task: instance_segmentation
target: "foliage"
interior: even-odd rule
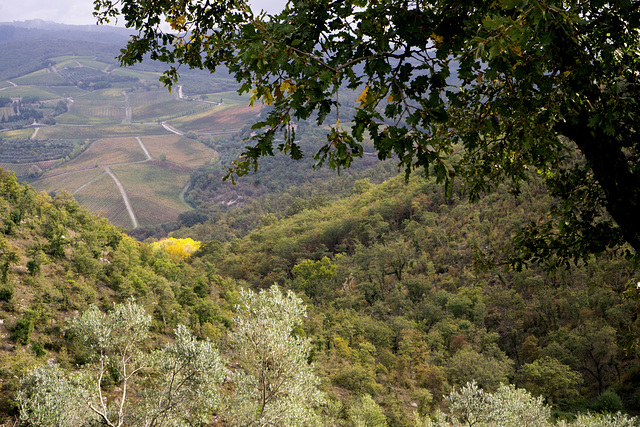
[[[494,394],[487,393],[478,387],[476,383],[472,381],[458,391],[454,391],[446,398],[450,403],[450,409],[455,424],[459,422],[471,426],[487,426],[498,425],[506,427],[529,426],[541,426],[547,424],[551,416],[550,408],[544,404],[542,397],[534,398],[528,391],[521,389],[517,389],[513,386],[501,385]]]
[[[168,238],[153,243],[152,246],[155,249],[164,249],[170,256],[183,259],[187,259],[196,251],[200,248],[201,242],[188,238],[184,239]]]
[[[640,251],[640,176],[638,170],[637,119],[640,11],[633,2],[516,1],[498,2],[473,1],[453,7],[446,1],[408,3],[403,1],[291,2],[278,15],[255,15],[244,1],[227,1],[214,4],[175,1],[143,7],[133,0],[121,2],[94,0],[99,24],[122,15],[127,25],[137,31],[119,57],[122,64],[131,65],[149,57],[170,64],[161,81],[169,85],[177,80],[179,65],[213,70],[225,65],[241,84],[240,92],[252,92],[252,102],[260,100],[269,107],[267,117],[253,127],[260,130],[229,171],[241,175],[257,167],[258,158],[272,155],[277,148],[296,160],[303,157],[294,124],[307,118],[330,127],[326,143],[314,153],[317,164],[329,163],[334,168],[349,167],[355,158],[362,157],[365,131],[371,136],[380,159],[395,158],[407,174],[418,167],[448,184],[455,175],[465,180],[472,200],[506,181],[515,193],[533,170],[545,177],[550,192],[561,201],[541,222],[530,226],[520,235],[520,251],[516,266],[529,261],[548,261],[553,265],[582,260],[625,242]],[[358,94],[348,115],[352,127],[340,126],[340,111],[350,108],[339,92],[345,86]],[[165,33],[160,26],[166,18],[175,32]],[[283,142],[275,141],[281,131]]]
[[[534,394],[544,396],[550,403],[557,403],[560,398],[575,397],[578,395],[577,387],[581,382],[581,378],[579,374],[566,365],[551,357],[545,356],[529,364],[526,364],[521,368],[519,376],[519,383]]]
[[[21,406],[21,419],[31,425],[79,426],[100,424],[110,426],[132,425],[145,426],[183,426],[206,423],[210,420],[212,411],[220,407],[221,400],[218,388],[226,375],[226,370],[218,353],[209,342],[197,342],[183,325],[177,328],[175,343],[148,354],[143,351],[143,345],[148,336],[150,318],[139,305],[131,301],[115,305],[111,313],[105,315],[94,305],[71,322],[71,330],[86,349],[94,363],[79,373],[69,376],[56,365],[39,366],[23,379],[17,398]],[[119,392],[110,392],[107,388],[108,378],[119,384]]]
[[[71,427],[83,425],[90,417],[91,413],[84,400],[84,392],[77,382],[77,378],[69,377],[58,364],[38,366],[27,375],[21,379],[19,391],[16,398],[21,405],[21,421],[30,426],[55,427]]]
[[[236,326],[231,338],[235,358],[241,366],[233,372],[233,380],[235,384],[235,393],[229,405],[229,413],[225,416],[232,425],[283,426],[302,426],[311,425],[317,421],[314,409],[324,401],[324,396],[318,389],[319,379],[314,372],[313,366],[308,363],[310,343],[306,337],[295,336],[295,329],[306,315],[306,307],[291,291],[284,295],[277,286],[273,286],[268,290],[263,290],[256,294],[250,291],[242,290],[240,295],[241,303],[236,320]]]

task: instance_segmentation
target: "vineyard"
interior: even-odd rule
[[[63,191],[63,190],[73,194],[82,187],[88,184],[97,177],[105,173],[103,169],[99,168],[95,168],[93,169],[67,173],[57,176],[42,179],[32,183],[33,187],[38,191],[57,192]]]
[[[155,124],[151,125],[139,124],[122,125],[110,124],[100,124],[98,125],[54,126],[42,128],[39,132],[38,136],[42,138],[57,139],[96,139],[108,136],[130,136],[153,135],[166,135],[167,131],[159,125]],[[26,137],[30,136],[33,131],[25,133]]]
[[[21,77],[12,80],[15,84],[22,85],[64,85],[68,84],[66,80],[58,74],[51,72],[47,69],[43,69]]]
[[[133,108],[133,120],[140,121],[167,121],[181,117],[188,116],[210,110],[213,106],[213,104],[172,100],[161,103],[149,104],[136,107]]]
[[[47,172],[46,176],[50,176],[58,174],[62,171],[75,171],[104,166],[117,164],[143,161],[147,159],[134,138],[106,138],[93,142],[91,145],[84,153],[60,167]]]
[[[131,228],[132,224],[124,202],[114,181],[101,169],[99,170],[104,174],[85,187],[73,194],[76,200],[92,212],[108,218],[110,222],[117,226],[121,226],[127,228]]]
[[[170,121],[171,125],[181,128],[193,129],[200,132],[206,132],[223,131],[231,129],[238,129],[245,125],[256,121],[261,109],[259,106],[252,107],[246,106],[235,105],[231,106],[216,107],[211,113],[198,116],[186,116]]]
[[[167,161],[189,166],[196,167],[206,163],[215,155],[215,151],[194,140],[176,135],[168,135],[164,136],[142,137],[144,144],[154,158],[160,158],[161,154],[164,153]]]
[[[179,98],[177,88],[171,93],[158,82],[160,73],[118,67],[90,56],[61,56],[48,59],[44,68],[11,80],[18,86],[5,82],[0,83],[2,98],[17,97],[37,99],[38,103],[23,102],[45,119],[37,130],[30,126],[33,120],[11,121],[13,129],[0,132],[0,138],[8,140],[0,145],[0,166],[14,171],[20,177],[31,180],[38,191],[57,192],[68,191],[93,212],[102,212],[112,223],[129,228],[133,225],[116,183],[104,170],[108,166],[123,185],[141,226],[176,221],[179,214],[191,209],[180,199],[194,169],[221,158],[218,153],[201,142],[191,133],[189,138],[169,133],[159,122],[169,122],[182,132],[232,133],[256,119],[262,107],[247,107],[250,98],[230,91],[238,85],[227,76],[218,77],[195,73],[185,73],[185,82],[180,82],[186,95],[202,94],[197,99]],[[0,117],[7,119],[16,115],[16,109],[10,105],[0,108]],[[148,160],[138,139],[152,158]]]
[[[34,86],[12,86],[6,88],[2,90],[2,97],[28,97],[37,98],[41,100],[41,101],[55,99],[60,97],[49,89],[44,87]]]
[[[179,201],[179,195],[189,180],[189,173],[165,169],[160,167],[146,164],[113,167],[112,170],[123,184],[141,226],[175,221],[180,213],[190,210],[188,206]]]

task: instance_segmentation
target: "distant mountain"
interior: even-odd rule
[[[121,45],[126,42],[131,33],[128,29],[110,26],[86,25],[68,25],[40,20],[30,20],[26,21],[0,22],[0,50],[2,43],[25,40],[65,40],[91,42],[97,42],[105,44],[116,44]]]

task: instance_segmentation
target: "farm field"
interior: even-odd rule
[[[162,73],[148,72],[142,71],[138,71],[128,68],[118,68],[113,71],[112,74],[117,75],[132,77],[138,78],[142,80],[145,80],[159,84],[157,80],[161,77]]]
[[[30,138],[34,131],[33,128],[25,128],[23,129],[18,129],[0,132],[0,138],[7,139],[26,139]]]
[[[49,121],[37,120],[44,125],[35,130],[26,119],[20,125],[23,129],[0,132],[0,139],[64,140],[90,144],[85,151],[71,158],[58,158],[37,164],[45,173],[32,183],[38,191],[56,192],[68,191],[93,212],[101,212],[115,224],[128,228],[134,225],[124,204],[123,197],[114,180],[107,172],[107,166],[122,184],[132,205],[139,226],[154,225],[177,220],[179,214],[191,209],[180,197],[194,169],[220,157],[215,150],[194,139],[174,134],[163,128],[160,122],[169,122],[183,132],[195,131],[201,134],[234,131],[256,120],[262,106],[248,107],[250,95],[240,96],[229,88],[236,83],[230,78],[219,79],[214,76],[190,75],[182,86],[187,99],[179,99],[177,87],[171,93],[158,80],[162,73],[120,67],[89,56],[62,56],[51,59],[59,73],[46,68],[12,79],[18,86],[0,81],[0,96],[37,97],[41,103],[32,105]],[[13,171],[22,179],[34,179],[28,175],[39,172],[33,168],[34,163],[14,164],[7,163],[0,166]],[[101,83],[100,89],[93,90],[69,85],[80,81]],[[0,110],[5,119],[17,114],[10,105]],[[136,138],[141,140],[152,158],[148,159]],[[66,102],[67,111],[60,112],[60,101]],[[133,78],[119,82],[117,76]]]
[[[55,99],[61,96],[54,92],[46,88],[37,86],[24,85],[26,86],[14,86],[8,87],[2,90],[1,93],[3,97],[36,97],[40,99],[40,101]]]
[[[205,132],[222,131],[240,128],[248,123],[256,121],[262,106],[256,106],[252,107],[237,105],[224,106],[215,107],[211,111],[192,116],[187,116],[168,121],[172,125],[180,129],[193,130],[197,132]]]
[[[57,123],[61,125],[99,125],[116,124],[121,123],[125,116],[124,107],[116,107],[108,105],[101,107],[97,106],[95,107],[84,109],[82,115],[70,113],[65,113],[57,118]]]
[[[144,124],[134,124],[120,125],[113,124],[109,125],[98,125],[94,126],[76,125],[61,126],[59,125],[42,128],[37,135],[41,138],[58,139],[96,139],[108,136],[134,136],[167,134],[166,130],[157,124],[148,125]]]
[[[94,60],[92,57],[74,57],[74,61],[84,66],[94,68],[99,70],[103,70],[109,66],[111,64],[108,64],[104,62]]]
[[[51,92],[65,98],[70,97],[74,97],[81,96],[88,93],[87,91],[76,86],[51,86],[46,88]]]
[[[156,159],[160,157],[161,153],[165,153],[167,161],[190,167],[196,167],[206,163],[215,155],[215,150],[211,149],[195,140],[177,135],[164,135],[158,136],[141,137],[141,139],[151,155]]]
[[[210,110],[214,105],[195,102],[181,101],[172,99],[167,101],[133,107],[132,112],[132,120],[145,122],[150,121],[167,121],[179,117],[188,116]]]
[[[57,192],[63,191],[63,190],[73,194],[89,183],[97,177],[105,173],[102,168],[95,168],[93,169],[67,173],[60,175],[37,180],[30,184],[38,191]]]
[[[103,216],[116,226],[120,226],[126,228],[131,228],[133,225],[117,186],[111,177],[105,173],[103,169],[98,169],[102,174],[88,185],[78,190],[74,195],[77,201],[92,212]]]
[[[58,74],[51,72],[47,69],[43,69],[14,79],[11,81],[18,85],[58,85],[66,83],[66,80]]]
[[[187,184],[189,180],[189,172],[172,170],[151,164],[141,164],[139,165],[124,165],[111,168],[126,190],[134,211],[141,226],[157,224],[176,220],[179,214],[190,209],[187,205],[180,201],[179,195]]]
[[[76,158],[55,169],[48,171],[44,176],[50,176],[58,174],[64,171],[75,171],[89,169],[97,166],[105,166],[123,163],[138,162],[146,160],[146,156],[144,154],[135,138],[129,137],[124,138],[106,138],[95,141],[91,145],[87,150]]]
[[[28,163],[0,163],[0,168],[6,170],[11,171],[15,173],[16,177],[27,176],[29,168],[34,164]]]

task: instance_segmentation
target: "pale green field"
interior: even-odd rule
[[[67,59],[59,61],[56,61],[55,67],[59,70],[65,68],[72,68],[77,66],[77,64],[74,60],[75,57],[66,57]]]
[[[113,71],[113,74],[126,76],[133,77],[152,82],[155,82],[159,84],[158,79],[161,77],[162,73],[149,72],[139,71],[135,71],[131,69],[123,68],[118,68]]]
[[[132,91],[128,93],[130,105],[134,107],[142,106],[151,104],[164,103],[176,100],[177,96],[176,92],[170,93],[165,89],[159,89],[161,90],[139,91]]]
[[[182,190],[189,180],[189,173],[170,170],[149,164],[139,164],[113,167],[112,170],[121,182],[127,193],[139,222],[141,226],[163,223],[176,220],[179,214],[190,209],[187,205],[180,201],[179,196]]]
[[[209,104],[174,100],[169,100],[165,102],[139,106],[132,109],[132,120],[139,121],[166,121],[179,117],[208,111],[213,107]]]
[[[54,85],[64,83],[67,81],[58,74],[50,72],[48,69],[43,69],[14,79],[11,81],[19,85]]]
[[[23,97],[27,96],[34,97],[38,97],[41,101],[46,100],[55,99],[60,97],[59,95],[45,88],[33,86],[13,86],[7,88],[0,91],[1,96],[6,97]]]
[[[72,194],[78,191],[83,186],[88,184],[97,177],[106,173],[102,168],[93,168],[95,169],[66,173],[61,175],[45,178],[32,182],[31,185],[38,191],[45,191],[49,192],[53,191],[58,192],[64,190]]]
[[[141,138],[145,146],[152,156],[157,159],[161,153],[165,153],[167,162],[168,161],[190,167],[196,167],[206,163],[215,155],[215,151],[208,147],[198,141],[172,134],[173,135],[146,136]]]
[[[109,64],[102,62],[93,60],[93,58],[91,57],[76,57],[75,59],[76,61],[84,66],[94,68],[99,70],[103,70],[109,66]]]
[[[85,187],[76,192],[74,196],[77,201],[92,212],[106,217],[113,225],[129,228],[133,226],[118,187],[110,176],[101,169],[99,170],[104,173]]]
[[[29,139],[34,132],[33,128],[26,128],[24,129],[20,129],[8,131],[0,132],[0,138],[5,139]],[[43,130],[41,129],[40,133]]]
[[[5,81],[0,81],[0,89],[5,87],[9,87],[14,86],[9,83]],[[0,94],[1,96],[1,92]]]
[[[124,109],[110,106],[101,107],[96,107],[83,109],[85,115],[81,115],[70,113],[66,113],[57,117],[56,118],[56,122],[61,125],[67,124],[72,125],[104,125],[121,123],[125,116]]]
[[[159,125],[155,124],[150,125],[138,124],[114,125],[78,126],[69,126],[59,125],[42,128],[38,134],[38,138],[43,139],[47,138],[52,139],[95,139],[107,136],[132,136],[155,135],[165,135],[170,133]]]
[[[83,153],[74,159],[58,167],[47,172],[44,176],[49,176],[66,171],[76,171],[93,168],[97,165],[104,166],[125,163],[145,161],[146,157],[134,137],[126,137],[124,138],[106,138],[93,142],[89,148]]]
[[[88,92],[76,86],[52,86],[47,88],[48,90],[62,97],[75,97],[80,96]]]

